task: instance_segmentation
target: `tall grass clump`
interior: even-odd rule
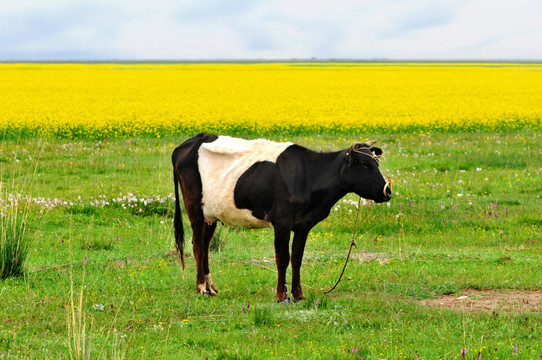
[[[22,152],[26,158],[22,162],[17,158],[19,151],[13,152],[15,156],[13,160],[0,156],[0,162],[2,166],[0,173],[0,281],[12,277],[19,277],[24,275],[25,265],[32,242],[27,226],[30,212],[31,198],[28,194],[24,195],[34,181],[39,159],[43,151],[43,146],[38,146],[35,153],[29,153],[24,148]],[[0,155],[4,154],[0,148]]]
[[[90,359],[91,349],[90,330],[86,321],[86,313],[83,307],[85,274],[87,259],[86,256],[83,262],[83,271],[81,287],[78,295],[74,294],[73,273],[73,268],[70,273],[70,295],[68,303],[66,307],[66,319],[68,340],[69,356],[71,360],[77,360]]]
[[[0,208],[0,280],[4,280],[10,277],[18,277],[24,275],[24,267],[31,244],[31,239],[27,233],[28,206],[22,204],[19,197],[8,194],[3,183],[0,180],[0,193],[1,197]]]

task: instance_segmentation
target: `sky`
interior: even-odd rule
[[[259,60],[302,59],[413,60],[542,60],[542,0],[536,0],[309,0],[91,0],[0,0],[0,61],[111,60]]]

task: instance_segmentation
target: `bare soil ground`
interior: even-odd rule
[[[445,295],[439,298],[419,301],[420,304],[429,306],[440,307],[462,310],[466,310],[490,312],[513,312],[518,313],[537,312],[542,311],[542,291],[522,291],[500,290],[485,290],[465,289],[459,296],[455,295]]]
[[[358,253],[352,254],[352,259],[357,259],[361,262],[367,262],[376,261],[382,264],[389,262],[389,259],[387,255],[382,253],[362,252]]]

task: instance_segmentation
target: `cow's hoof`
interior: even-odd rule
[[[197,286],[197,292],[202,295],[207,296],[214,296],[218,295],[218,291],[216,289],[213,285],[205,284],[201,284]]]
[[[214,286],[212,282],[211,276],[212,275],[208,274],[204,276],[204,282],[199,284],[197,284],[197,290],[201,295],[205,295],[214,296],[218,295],[218,292]]]
[[[218,294],[218,292],[216,291],[210,290],[212,291],[200,291],[200,294],[204,296],[217,296]]]
[[[296,301],[300,301],[305,299],[304,294],[303,296],[303,291],[299,288],[294,291],[293,291],[291,295],[293,296],[295,302]]]

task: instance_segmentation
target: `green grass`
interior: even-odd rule
[[[188,137],[95,141],[26,138],[1,142],[0,157],[5,182],[25,183],[24,169],[38,165],[36,173],[24,194],[35,200],[29,203],[26,234],[32,242],[26,264],[26,276],[0,281],[0,358],[74,358],[82,327],[72,325],[84,319],[85,338],[92,358],[223,359],[303,358],[312,359],[462,359],[461,350],[466,349],[468,359],[476,358],[479,351],[483,359],[539,359],[542,354],[542,312],[527,313],[498,311],[491,313],[424,307],[416,301],[460,292],[464,289],[542,289],[542,225],[540,132],[526,131],[514,133],[406,134],[361,135],[377,139],[386,154],[382,165],[393,177],[394,197],[389,204],[362,206],[356,248],[340,285],[330,295],[324,295],[340,275],[354,226],[355,205],[343,201],[310,233],[301,274],[307,300],[287,305],[275,304],[276,275],[272,231],[219,228],[211,256],[211,271],[220,296],[211,298],[196,295],[194,259],[188,254],[185,279],[178,258],[169,254],[174,247],[172,233],[173,185],[170,161],[172,149]],[[316,150],[344,149],[359,137],[307,136],[287,138]],[[377,254],[375,258],[359,261],[361,252]],[[357,203],[355,195],[345,199]],[[81,313],[78,305],[82,288]],[[191,234],[185,217],[185,230]],[[71,309],[75,317],[66,318]]]
[[[26,171],[24,180],[20,182],[14,182],[15,174],[19,175],[14,168],[9,180],[4,172],[4,166],[0,171],[0,281],[12,277],[20,277],[24,276],[26,259],[31,245],[32,239],[27,233],[27,222],[29,214],[29,203],[25,200],[21,193],[27,189],[28,180],[33,178],[31,173],[32,167]]]
[[[10,277],[19,277],[24,275],[24,267],[31,241],[26,234],[26,213],[19,209],[19,205],[14,205],[10,210],[0,216],[0,281]],[[23,213],[19,215],[20,210]]]

